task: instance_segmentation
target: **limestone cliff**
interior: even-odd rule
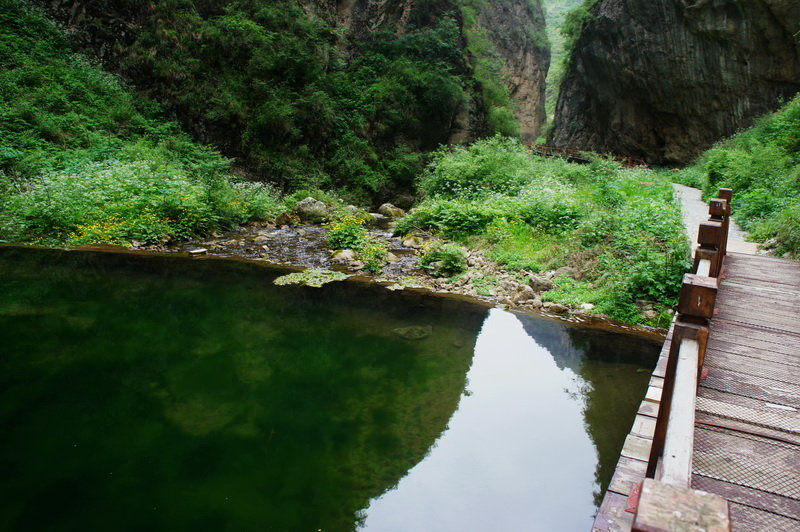
[[[505,69],[504,82],[509,91],[516,118],[519,122],[521,139],[525,142],[535,141],[545,120],[545,80],[550,62],[550,52],[545,31],[544,13],[540,3],[523,0],[499,1],[490,2],[482,9],[478,18],[478,25],[485,29],[503,63]]]
[[[750,125],[754,117],[777,108],[780,100],[800,91],[800,4],[793,0],[598,0],[591,9],[572,53],[559,97],[549,142],[562,147],[614,152],[644,158],[653,164],[684,164],[716,141]]]

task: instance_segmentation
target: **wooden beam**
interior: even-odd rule
[[[725,211],[723,219],[723,231],[722,240],[720,248],[720,260],[722,263],[727,252],[727,245],[729,233],[729,228],[731,211],[732,193],[732,189],[728,188],[721,188],[718,192],[718,198],[725,201]]]
[[[716,279],[695,274],[685,274],[679,298],[678,310],[681,315],[705,319],[710,319],[713,315],[718,287],[718,283]]]
[[[688,531],[725,532],[731,531],[729,505],[725,499],[717,495],[659,482],[652,479],[644,479],[638,506],[632,529],[635,532],[663,532]]]
[[[679,348],[672,395],[671,407],[664,445],[661,473],[659,480],[666,483],[688,487],[690,483],[691,474],[696,394],[697,386],[699,351],[699,342],[695,339],[683,338]]]

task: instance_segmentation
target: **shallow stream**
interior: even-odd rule
[[[0,530],[218,530],[335,531],[362,528],[371,531],[438,530],[586,530],[606,487],[660,348],[653,341],[500,310],[454,297],[395,291],[352,279],[316,288],[272,285],[272,279],[286,272],[262,263],[168,255],[47,250],[0,245]]]

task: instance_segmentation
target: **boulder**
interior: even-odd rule
[[[293,225],[299,223],[299,218],[291,213],[285,212],[278,215],[275,220],[275,224],[278,226],[282,226]]]
[[[330,219],[330,209],[322,202],[311,197],[307,197],[295,205],[292,212],[303,221],[311,223],[319,223],[327,221]]]
[[[528,275],[529,280],[528,283],[532,291],[539,293],[554,288],[554,283],[550,280],[544,277],[531,274]]]
[[[564,314],[568,312],[569,311],[569,307],[565,305],[553,303],[546,308],[550,312],[558,314]]]
[[[559,276],[564,276],[569,277],[574,279],[578,279],[579,274],[577,269],[569,266],[565,266],[558,269],[554,271],[554,277]]]
[[[378,208],[378,213],[391,219],[399,218],[405,215],[406,212],[390,203],[384,203]]]
[[[333,253],[331,257],[331,262],[335,263],[346,264],[350,264],[357,261],[355,252],[352,250],[346,249],[344,250],[339,250]]]
[[[511,299],[515,304],[519,304],[522,302],[534,299],[536,294],[533,289],[529,286],[524,285],[520,285],[517,289],[517,291],[512,295]]]
[[[425,241],[419,236],[411,235],[402,240],[402,245],[411,248],[418,249],[422,247]]]

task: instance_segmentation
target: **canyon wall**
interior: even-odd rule
[[[687,163],[715,142],[750,125],[755,117],[778,108],[780,101],[800,91],[800,4],[795,0],[598,0],[592,7],[572,51],[559,96],[549,143],[562,147],[622,154],[642,158],[651,163],[672,165]]]

